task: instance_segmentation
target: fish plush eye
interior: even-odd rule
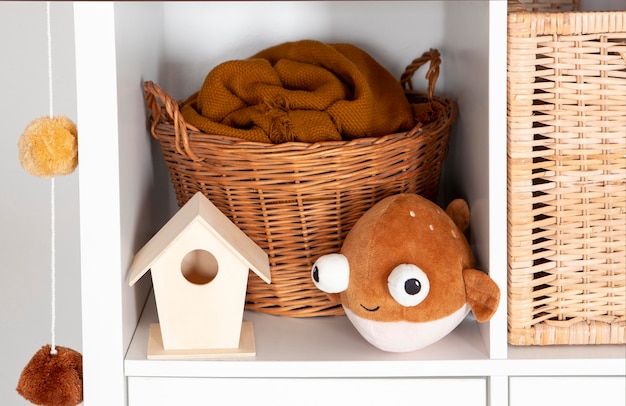
[[[336,253],[322,256],[314,263],[311,273],[312,279],[317,288],[326,293],[339,293],[347,289],[349,280],[349,264],[347,258],[341,254]]]
[[[388,288],[391,295],[399,304],[405,307],[412,307],[417,305],[423,301],[428,295],[430,287],[429,281],[427,276],[418,266],[411,264],[401,264],[394,268],[388,278]]]

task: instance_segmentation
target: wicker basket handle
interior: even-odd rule
[[[438,50],[432,48],[428,51],[424,52],[422,56],[413,60],[406,68],[400,79],[401,85],[407,90],[413,90],[413,86],[411,80],[414,74],[420,67],[430,61],[430,65],[425,77],[428,81],[428,88],[427,95],[429,100],[432,100],[436,83],[439,75],[439,67],[441,63],[440,54]]]
[[[144,95],[147,106],[151,109],[152,117],[151,132],[154,138],[159,139],[156,129],[156,127],[165,113],[168,116],[169,120],[173,121],[173,125],[175,134],[175,147],[177,152],[183,156],[186,156],[196,162],[202,161],[204,159],[197,156],[192,150],[189,141],[188,129],[198,131],[194,127],[186,123],[181,113],[177,102],[174,100],[156,84],[151,81],[146,81],[143,86],[144,88]],[[160,99],[162,106],[158,103]]]

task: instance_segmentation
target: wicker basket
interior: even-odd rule
[[[626,11],[604,12],[528,12],[519,2],[509,2],[508,23],[508,233],[509,279],[508,300],[509,342],[514,345],[604,344],[625,344],[626,303]]]
[[[281,144],[254,143],[228,137],[202,133],[184,121],[176,103],[153,82],[144,83],[147,104],[152,112],[152,133],[159,141],[180,206],[201,190],[216,206],[253,240],[266,251],[270,259],[271,284],[267,284],[253,274],[249,276],[245,308],[275,315],[301,317],[343,315],[342,308],[329,300],[311,281],[310,271],[313,263],[319,256],[339,250],[348,231],[363,213],[384,197],[403,192],[418,193],[433,200],[437,197],[442,160],[446,157],[451,124],[457,115],[454,101],[433,95],[439,69],[440,59],[438,51],[431,50],[410,64],[401,79],[409,100],[433,98],[444,106],[444,112],[438,121],[405,132],[374,138],[313,143],[294,142]],[[411,79],[416,70],[428,63],[429,94],[423,95],[412,90]]]

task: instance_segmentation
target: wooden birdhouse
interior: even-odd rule
[[[135,256],[131,267],[129,285],[134,285],[149,269],[151,273],[159,323],[151,326],[147,358],[181,358],[208,357],[212,354],[227,354],[254,355],[254,343],[251,323],[242,323],[248,274],[250,269],[269,284],[271,280],[267,254],[248,237],[199,191],[165,224]]]

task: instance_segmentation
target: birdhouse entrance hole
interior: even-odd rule
[[[218,273],[218,262],[214,255],[205,250],[197,249],[186,254],[181,263],[181,271],[186,280],[194,284],[203,285],[212,281]]]

